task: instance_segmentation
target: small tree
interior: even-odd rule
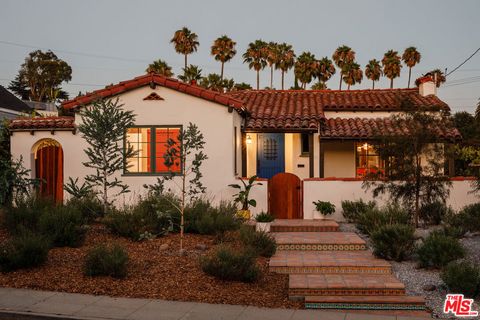
[[[99,100],[94,103],[92,107],[87,108],[81,113],[82,123],[78,128],[89,146],[84,150],[89,160],[83,163],[86,167],[94,169],[96,172],[88,175],[84,178],[90,186],[97,188],[103,204],[104,213],[106,212],[111,204],[109,191],[113,189],[120,189],[113,197],[129,192],[128,185],[124,184],[114,175],[124,167],[125,159],[133,157],[136,153],[131,146],[123,147],[123,140],[127,128],[133,125],[135,120],[135,115],[130,111],[126,111],[117,99],[116,101],[108,100]]]
[[[193,201],[206,190],[201,181],[202,175],[200,168],[204,160],[208,159],[207,155],[203,153],[205,143],[203,135],[195,124],[189,123],[187,128],[180,131],[177,139],[168,139],[167,144],[167,150],[164,156],[165,160],[165,164],[169,170],[167,175],[158,180],[157,186],[146,186],[153,190],[159,190],[163,193],[165,181],[172,181],[180,192],[180,204],[171,203],[180,214],[180,252],[183,253],[184,223],[184,214],[187,201]],[[174,168],[180,168],[180,170],[174,170]],[[181,180],[178,184],[176,180]]]
[[[446,151],[443,144],[452,132],[448,115],[442,110],[438,108],[415,107],[409,100],[402,100],[403,114],[391,116],[390,127],[402,129],[397,133],[390,133],[396,130],[383,130],[384,133],[379,134],[374,145],[380,157],[386,164],[386,176],[381,172],[367,174],[362,187],[367,189],[373,188],[373,197],[389,192],[395,201],[401,201],[409,208],[413,215],[415,225],[418,226],[418,218],[421,205],[438,200],[445,202],[449,195],[449,188],[452,184],[448,176],[444,172]]]

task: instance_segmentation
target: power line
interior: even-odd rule
[[[477,49],[477,50],[466,59],[459,65],[451,71],[450,72],[445,75],[448,76],[457,70],[462,66],[469,60],[477,53],[480,51],[480,48]]]

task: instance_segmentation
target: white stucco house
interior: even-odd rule
[[[383,164],[369,143],[378,129],[396,130],[387,119],[392,113],[401,112],[399,101],[406,97],[419,106],[448,106],[436,96],[436,88],[431,78],[424,79],[418,88],[410,89],[356,90],[347,91],[325,90],[318,91],[306,90],[251,90],[223,93],[213,92],[192,84],[187,84],[155,74],[148,74],[84,95],[63,103],[63,109],[76,111],[73,117],[52,117],[16,119],[11,122],[11,151],[14,158],[23,157],[25,166],[32,169],[32,176],[46,179],[40,191],[59,200],[64,198],[63,184],[69,177],[82,179],[89,171],[81,164],[87,160],[83,150],[87,147],[81,135],[76,129],[81,120],[78,111],[100,98],[118,98],[125,108],[136,113],[136,124],[125,133],[125,141],[140,150],[135,158],[127,159],[129,166],[119,173],[119,179],[127,183],[132,191],[126,198],[118,199],[119,203],[132,201],[145,191],[142,185],[156,182],[157,177],[166,173],[163,158],[166,138],[176,136],[179,129],[184,128],[191,122],[196,124],[205,137],[205,152],[209,158],[201,168],[208,196],[214,201],[232,198],[233,190],[227,186],[241,177],[259,176],[263,183],[252,193],[258,204],[254,211],[269,210],[281,218],[315,218],[312,201],[320,199],[330,201],[340,207],[340,200],[356,198],[372,198],[361,189],[362,176],[371,170],[383,170]],[[454,208],[471,201],[466,181],[455,181],[451,200]],[[441,132],[449,139],[460,139],[458,130],[446,130]]]

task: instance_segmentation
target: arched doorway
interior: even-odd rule
[[[63,150],[59,142],[53,139],[42,139],[35,144],[32,149],[35,167],[33,171],[35,174],[35,178],[39,180],[38,193],[41,197],[49,198],[58,203],[63,202]]]
[[[278,219],[303,219],[303,197],[302,182],[297,175],[289,173],[280,173],[273,176],[268,182],[268,202],[269,212],[274,215]]]

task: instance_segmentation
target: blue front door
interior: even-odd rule
[[[267,178],[269,179],[278,173],[285,172],[284,138],[284,133],[265,133],[257,135],[257,175],[261,178]]]

